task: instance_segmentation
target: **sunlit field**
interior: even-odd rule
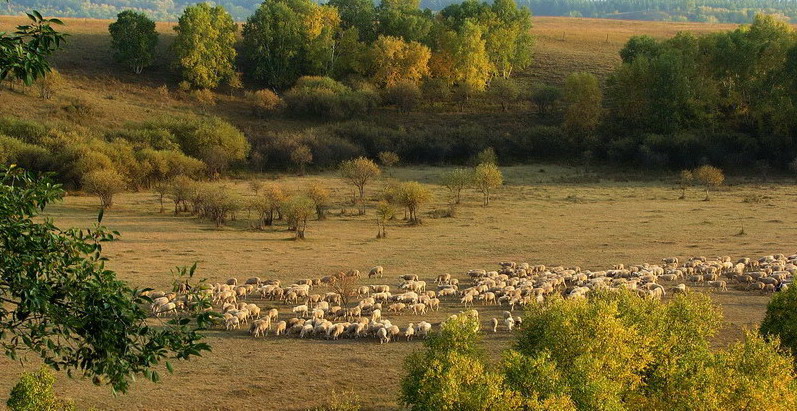
[[[436,210],[447,209],[447,191],[435,183],[445,168],[402,168],[388,171],[393,178],[430,184],[435,200],[421,208],[422,225],[408,227],[400,218],[388,224],[387,239],[377,240],[374,210],[358,217],[350,201],[353,190],[335,175],[260,177],[300,191],[309,181],[319,181],[333,190],[333,204],[325,221],[310,221],[306,241],[294,241],[282,222],[262,231],[253,229],[245,210],[228,227],[216,228],[212,223],[183,215],[159,214],[157,195],[145,192],[119,195],[103,223],[122,233],[120,240],[103,246],[111,268],[133,286],[165,289],[172,283],[171,268],[198,263],[198,276],[219,283],[233,276],[241,280],[254,276],[287,281],[319,277],[351,269],[365,271],[377,264],[385,267],[384,279],[363,279],[360,283],[398,285],[398,275],[414,274],[431,283],[438,274],[449,273],[465,283],[469,268],[495,269],[501,260],[600,269],[619,263],[657,263],[666,256],[755,257],[775,253],[793,253],[796,240],[797,190],[789,180],[768,183],[734,180],[706,201],[700,188],[689,189],[686,200],[678,200],[681,191],[665,178],[628,179],[605,170],[601,179],[580,169],[539,164],[504,168],[506,181],[489,207],[481,207],[481,193],[467,191],[455,218],[435,218]],[[332,393],[355,394],[366,409],[396,408],[402,361],[406,354],[421,347],[420,342],[399,340],[382,346],[374,339],[328,341],[269,335],[264,339],[252,339],[245,330],[229,331],[218,329],[207,332],[214,351],[197,360],[176,365],[175,374],[166,376],[160,385],[140,380],[127,395],[113,397],[107,387],[94,387],[87,381],[59,379],[58,390],[83,405],[106,409],[238,409],[243,408],[306,409],[327,404]],[[723,308],[726,324],[714,343],[719,347],[741,338],[742,329],[754,327],[762,317],[768,296],[742,289],[732,282],[728,291],[708,291],[699,286],[692,289],[708,292]],[[71,195],[63,203],[51,206],[46,213],[62,226],[90,227],[97,218],[97,198]],[[507,307],[477,305],[486,333],[484,344],[495,361],[512,338],[506,331],[488,332],[488,322]],[[423,319],[435,324],[463,308],[458,299],[445,297],[439,313],[384,315],[400,327]],[[22,370],[35,367],[35,360],[24,368],[3,357],[0,393],[7,393]],[[265,308],[277,307],[286,319],[292,306],[252,297],[247,300]],[[367,195],[374,199],[388,176],[365,187]],[[248,196],[248,181],[225,181]]]

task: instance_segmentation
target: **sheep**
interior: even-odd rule
[[[240,323],[238,317],[232,316],[225,319],[225,327],[227,331],[234,329],[238,329],[240,327]]]
[[[421,303],[417,303],[412,306],[413,313],[417,315],[422,314],[420,315],[426,314],[427,308],[426,304]]]
[[[504,320],[505,325],[510,332],[512,331],[515,325],[515,321],[514,318],[510,317],[509,317]]]
[[[235,286],[237,286],[238,282],[239,281],[235,278],[230,278],[226,280],[226,285]]]
[[[448,284],[451,279],[451,275],[447,273],[446,274],[442,274],[438,275],[436,280],[435,283],[439,284],[437,285],[444,284]]]
[[[383,267],[381,266],[375,266],[370,269],[368,276],[370,278],[376,277],[381,278],[383,277]]]
[[[287,324],[285,320],[277,322],[275,328],[275,335],[279,336],[280,335],[284,334],[286,332]]]
[[[277,320],[279,315],[279,311],[275,308],[268,310],[268,312],[266,314],[270,319],[273,322]]]
[[[418,276],[413,274],[407,274],[399,277],[399,279],[400,279],[407,282],[414,281],[418,281]]]
[[[671,288],[671,292],[674,294],[687,294],[688,290],[685,284],[681,283]]]
[[[461,298],[460,303],[464,304],[465,307],[467,307],[469,302],[472,306],[473,304],[473,295],[471,294],[467,294]]]
[[[410,322],[404,332],[404,334],[407,339],[407,341],[410,341],[415,334],[415,331],[414,324]]]
[[[382,327],[377,330],[377,337],[379,338],[380,344],[388,343],[390,339],[388,335],[388,331],[386,328]]]
[[[312,335],[314,328],[312,324],[304,324],[301,329],[299,337],[304,338]]]
[[[260,336],[266,336],[271,324],[268,319],[260,319],[253,322],[250,327],[249,332],[252,336],[256,338]]]
[[[492,321],[492,329],[494,333],[498,331],[497,330],[499,324],[499,320],[496,318],[492,318],[491,323]]]
[[[155,313],[156,317],[160,317],[162,315],[168,314],[172,314],[176,312],[176,304],[171,302],[162,305],[158,307],[156,314]]]
[[[716,288],[722,291],[727,291],[727,286],[726,281],[725,281],[719,280],[721,281],[708,281],[707,284],[711,287]]]
[[[425,321],[420,321],[416,326],[416,334],[420,337],[426,338],[431,330],[432,326],[431,324]]]
[[[245,283],[246,284],[260,285],[262,281],[261,280],[259,277],[253,277],[246,280]]]
[[[372,322],[376,322],[380,320],[381,318],[381,310],[379,309],[375,309],[374,311],[373,309],[371,316],[371,320]]]
[[[250,317],[257,319],[259,319],[260,318],[261,310],[257,305],[253,304],[248,304],[246,307],[250,314]]]
[[[300,305],[293,308],[292,311],[293,312],[301,316],[302,317],[306,317],[308,313],[309,309],[307,305]]]

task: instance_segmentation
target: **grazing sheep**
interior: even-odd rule
[[[515,321],[514,318],[510,317],[509,317],[504,320],[505,325],[510,332],[512,331],[515,325]]]
[[[170,302],[159,306],[155,315],[158,317],[168,314],[174,314],[176,311],[176,304]]]
[[[727,285],[726,281],[719,280],[721,281],[708,281],[707,283],[710,287],[719,289],[719,290],[723,291],[727,291]]]
[[[285,334],[287,326],[286,320],[285,322],[284,320],[277,323],[276,322],[275,331],[275,335],[279,336],[280,335]]]
[[[260,336],[265,337],[271,325],[269,320],[265,319],[254,320],[250,327],[249,332],[252,336],[256,338]]]
[[[413,313],[417,315],[422,314],[420,315],[426,314],[427,308],[426,304],[421,303],[417,303],[412,306]]]
[[[301,305],[294,307],[292,310],[293,313],[295,313],[301,317],[306,317],[308,314],[309,309],[307,305]]]
[[[257,305],[253,304],[248,304],[246,307],[250,314],[251,319],[252,318],[258,319],[260,318],[261,310]]]
[[[464,304],[465,307],[467,307],[469,302],[472,306],[473,304],[473,295],[471,294],[467,294],[461,298],[460,303]]]
[[[239,281],[235,278],[230,278],[226,280],[226,285],[235,286],[237,286],[238,282]]]
[[[410,341],[415,334],[415,331],[414,324],[410,322],[404,332],[404,334],[407,339],[407,341]]]
[[[492,329],[494,333],[498,331],[497,330],[499,324],[499,320],[496,318],[492,318],[491,323],[492,321]]]
[[[376,277],[381,278],[383,277],[383,267],[381,266],[375,266],[370,269],[368,276],[370,278]]]
[[[382,327],[377,330],[377,336],[380,340],[380,344],[388,343],[390,341],[390,337],[388,335],[388,331],[386,328]]]
[[[433,326],[429,323],[425,321],[420,321],[416,326],[416,334],[420,337],[426,338],[431,330]]]
[[[674,294],[687,294],[688,290],[685,284],[681,283],[671,288],[671,292]]]
[[[376,309],[372,311],[371,318],[371,322],[376,322],[380,320],[381,320],[381,311],[380,309]]]
[[[258,277],[253,277],[246,280],[245,283],[246,284],[260,285],[261,283],[261,279]]]
[[[226,330],[230,330],[237,329],[240,327],[240,323],[238,317],[234,316],[232,316],[225,319],[225,326]]]

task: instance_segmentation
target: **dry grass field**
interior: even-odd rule
[[[601,181],[583,177],[580,169],[540,164],[505,168],[506,181],[489,208],[480,207],[480,193],[468,192],[456,218],[432,218],[432,210],[445,208],[446,190],[434,184],[443,168],[409,168],[392,170],[393,178],[417,180],[430,185],[435,194],[434,202],[422,208],[423,225],[410,227],[397,220],[388,227],[388,239],[377,241],[373,210],[365,216],[340,216],[340,209],[354,209],[348,202],[352,191],[332,173],[303,177],[261,176],[297,190],[314,179],[333,189],[335,202],[326,221],[310,221],[306,241],[295,242],[282,225],[262,231],[251,230],[244,211],[230,226],[217,229],[210,223],[186,216],[158,214],[156,194],[138,193],[120,195],[103,222],[122,233],[121,240],[105,245],[110,267],[134,286],[169,287],[172,267],[199,262],[199,275],[215,282],[234,276],[242,279],[251,276],[288,280],[321,276],[353,268],[363,271],[378,263],[386,268],[385,280],[362,280],[366,284],[385,283],[396,286],[400,274],[417,274],[428,282],[444,271],[463,279],[468,268],[494,268],[502,259],[534,263],[575,265],[596,269],[616,263],[658,262],[663,256],[758,256],[777,252],[792,253],[797,242],[797,189],[789,182],[765,184],[734,180],[705,203],[699,189],[691,189],[687,200],[676,200],[680,193],[670,183],[653,178],[633,182],[607,172]],[[58,389],[82,406],[109,409],[307,409],[328,403],[330,394],[355,392],[366,409],[396,409],[402,358],[422,344],[402,341],[380,346],[375,340],[301,340],[285,336],[254,340],[243,331],[230,332],[215,330],[206,333],[214,351],[201,359],[176,365],[176,372],[159,384],[141,381],[127,395],[113,397],[108,388],[92,386],[88,381],[59,380]],[[715,341],[719,347],[739,338],[743,327],[753,327],[761,319],[768,296],[732,289],[710,294],[723,307],[727,324]],[[96,198],[69,195],[65,201],[47,210],[59,225],[89,227],[96,217]],[[463,308],[457,301],[445,298],[441,312],[422,316],[388,316],[401,326],[424,319],[436,323]],[[0,400],[10,389],[22,367],[4,358],[0,359]],[[485,346],[495,359],[512,339],[505,331],[485,336]],[[479,307],[484,325],[500,312],[497,307]],[[253,299],[263,307],[278,306],[286,316],[290,306]],[[244,180],[225,182],[246,193],[248,184]],[[366,188],[374,197],[385,179]]]

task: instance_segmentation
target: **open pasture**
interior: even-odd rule
[[[310,221],[306,241],[294,241],[282,222],[264,231],[251,229],[245,210],[229,226],[218,229],[193,217],[158,213],[157,195],[145,192],[119,195],[103,223],[122,232],[121,240],[104,245],[110,267],[133,286],[165,289],[171,285],[170,268],[199,262],[198,275],[216,283],[235,276],[240,281],[256,276],[288,283],[301,278],[317,278],[354,268],[366,272],[373,265],[385,266],[384,279],[363,279],[360,283],[399,285],[399,275],[414,274],[431,284],[438,274],[448,273],[466,283],[468,269],[497,269],[499,260],[600,269],[619,263],[660,263],[663,257],[703,255],[707,256],[756,257],[776,253],[792,254],[797,238],[797,191],[791,182],[762,184],[733,180],[706,203],[699,188],[689,189],[686,200],[677,200],[680,191],[668,182],[653,178],[627,181],[607,171],[603,180],[583,175],[580,169],[540,164],[503,168],[506,182],[487,209],[480,206],[480,194],[469,190],[455,218],[433,218],[432,211],[446,209],[446,190],[434,184],[444,168],[406,168],[390,170],[393,177],[430,183],[436,197],[419,211],[424,224],[406,227],[399,219],[388,225],[388,239],[375,240],[377,228],[372,209],[364,216],[353,215],[352,190],[335,175],[262,177],[299,191],[311,179],[325,183],[334,193],[327,221]],[[111,397],[108,388],[60,378],[57,388],[80,405],[108,409],[305,409],[329,403],[332,393],[354,393],[366,409],[395,409],[402,361],[409,352],[420,348],[420,342],[395,341],[381,346],[374,338],[333,341],[272,336],[255,340],[243,330],[229,331],[215,329],[206,333],[214,351],[200,360],[175,364],[175,375],[165,375],[161,384],[139,381],[127,395]],[[724,309],[726,324],[715,344],[724,345],[739,338],[743,327],[754,327],[762,318],[768,295],[738,289],[730,282],[728,291],[714,291],[698,286],[691,289],[709,292]],[[62,203],[51,206],[47,212],[61,226],[91,227],[96,218],[97,198],[71,195]],[[384,316],[401,327],[424,320],[435,324],[464,308],[457,297],[445,297],[438,313],[394,315],[384,311]],[[504,330],[485,334],[484,344],[493,360],[511,342],[511,335]],[[0,364],[7,371],[0,382],[0,392],[8,392],[23,367],[3,357]],[[485,331],[505,307],[477,305]],[[247,300],[265,308],[280,308],[280,319],[287,319],[292,305],[251,297]],[[366,187],[367,194],[374,200],[385,178]],[[245,193],[249,184],[243,180],[227,181]]]

